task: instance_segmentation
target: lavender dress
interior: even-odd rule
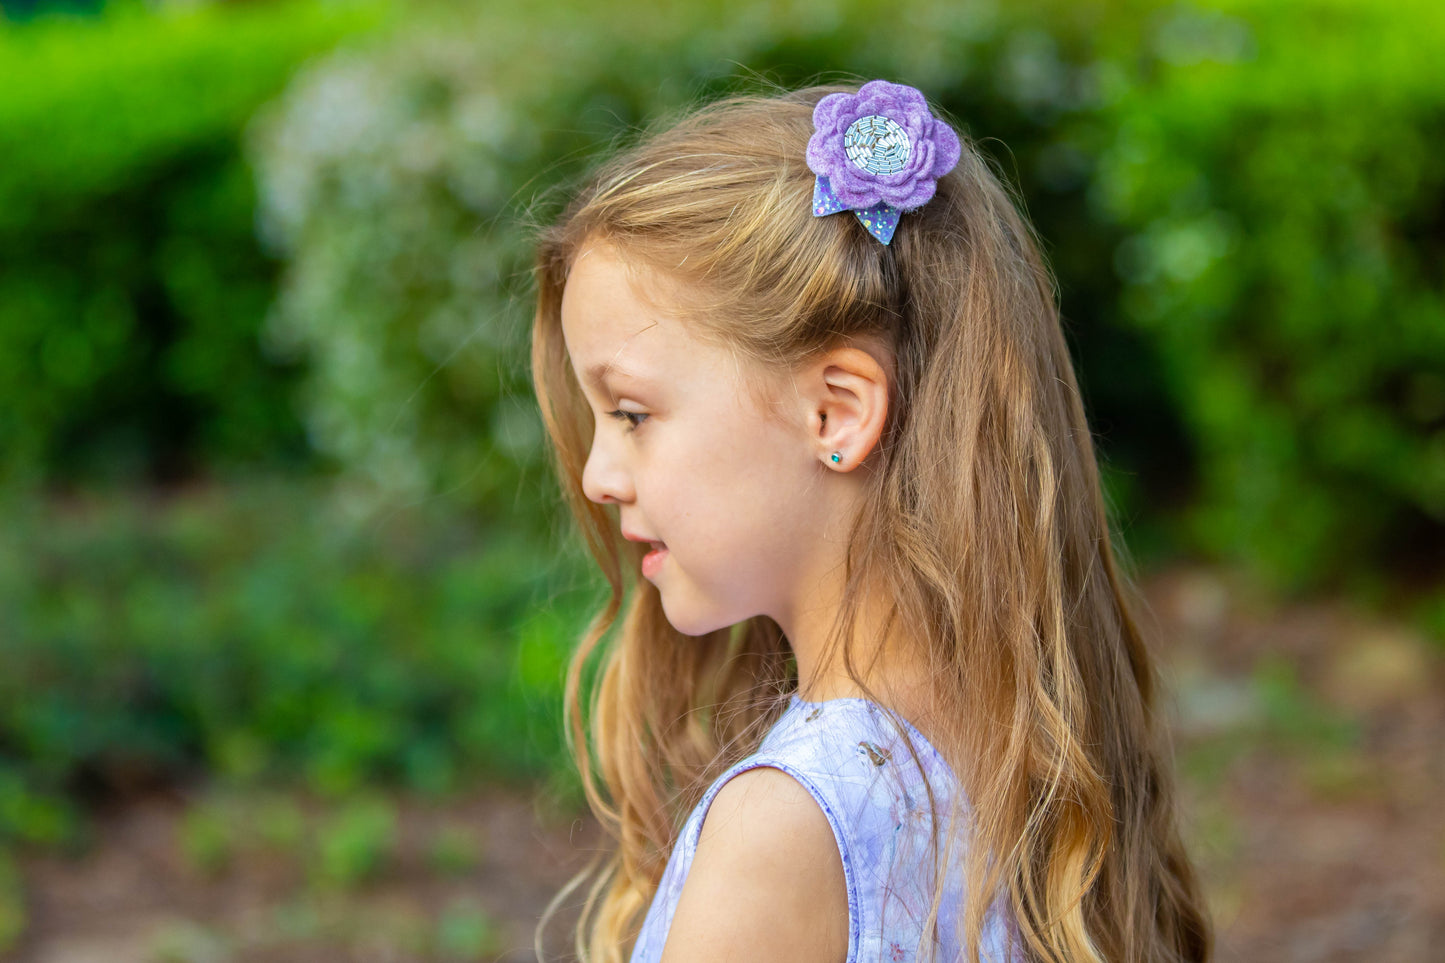
[[[796,696],[754,753],[724,772],[707,790],[684,824],[631,955],[630,963],[657,963],[695,852],[705,814],[721,786],[740,772],[764,766],[782,769],[799,781],[819,804],[831,825],[842,859],[849,904],[848,963],[894,963],[917,960],[918,943],[933,897],[932,823],[923,776],[926,772],[940,811],[941,847],[956,779],[945,761],[912,725],[904,726],[922,765],[921,772],[888,714],[869,701],[853,697],[812,704]],[[955,843],[939,913],[934,960],[943,963],[961,959],[961,945],[954,925],[962,899],[962,853]],[[996,902],[988,914],[980,949],[983,960],[1003,963],[1017,937],[1002,903]]]

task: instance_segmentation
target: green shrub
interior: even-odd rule
[[[318,848],[313,866],[313,882],[324,888],[350,888],[376,875],[394,855],[397,831],[397,818],[394,805],[383,799],[367,798],[351,802],[334,815],[322,828],[318,837]]]
[[[8,849],[0,847],[0,953],[7,953],[18,944],[26,929],[27,919],[25,892],[20,872]]]
[[[296,464],[307,457],[304,436],[289,399],[297,372],[264,356],[256,336],[273,293],[280,264],[262,250],[253,230],[256,188],[238,149],[242,130],[257,106],[278,93],[299,63],[382,20],[386,6],[287,2],[261,5],[220,4],[156,13],[126,2],[88,19],[42,17],[19,26],[0,21],[0,58],[7,82],[0,86],[0,367],[0,483],[99,478],[122,480],[183,476],[245,463]]]
[[[236,814],[227,808],[210,804],[200,804],[187,809],[179,828],[179,845],[190,865],[203,874],[215,876],[229,868],[235,855],[237,826],[234,818]]]
[[[446,875],[464,875],[474,870],[479,862],[484,848],[478,834],[471,828],[461,825],[447,825],[441,827],[432,835],[427,850],[427,863],[434,871]]]
[[[469,961],[495,958],[504,948],[497,921],[475,900],[455,900],[445,907],[437,922],[434,950],[435,959],[449,961]]]
[[[334,797],[382,783],[434,794],[467,788],[482,780],[523,783],[562,769],[560,679],[562,662],[596,593],[577,591],[579,563],[574,553],[556,554],[546,541],[480,527],[449,508],[402,512],[361,526],[325,505],[319,488],[254,486],[142,505],[118,500],[28,506],[0,534],[0,664],[0,838],[55,843],[72,835],[77,824],[66,800],[75,794],[116,791],[205,772],[230,782],[299,781]],[[194,834],[201,863],[220,845],[201,825]]]
[[[1416,0],[1386,5],[1328,0],[1283,4],[1245,0],[1163,7],[1148,20],[1141,46],[1110,62],[1108,104],[1091,123],[1099,144],[1094,196],[1099,213],[1128,232],[1114,254],[1124,284],[1118,316],[1156,345],[1168,390],[1191,435],[1198,487],[1187,508],[1187,540],[1217,556],[1246,563],[1280,588],[1309,588],[1384,568],[1413,579],[1443,572],[1445,538],[1445,169],[1436,146],[1445,139],[1445,92],[1437,53],[1445,42],[1445,7]]]

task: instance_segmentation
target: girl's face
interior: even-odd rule
[[[669,622],[683,634],[698,635],[762,614],[789,625],[804,594],[799,589],[818,577],[816,543],[827,521],[825,500],[808,498],[823,469],[799,419],[766,416],[745,388],[743,364],[725,349],[697,340],[668,309],[662,280],[640,268],[627,268],[608,244],[586,246],[571,269],[561,306],[563,332],[573,370],[593,411],[596,429],[583,475],[583,493],[594,502],[617,505],[624,536],[654,544],[641,573],[657,587]],[[778,415],[794,410],[782,403]]]

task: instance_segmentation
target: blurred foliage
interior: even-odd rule
[[[11,484],[81,477],[125,481],[174,478],[243,464],[304,462],[308,449],[287,395],[296,372],[264,356],[256,335],[275,288],[278,264],[262,253],[254,233],[254,183],[237,147],[247,120],[262,102],[276,95],[299,64],[348,35],[377,26],[389,8],[381,5],[291,2],[154,12],[134,3],[112,4],[104,16],[82,19],[47,16],[19,25],[0,23],[0,57],[7,81],[0,89],[0,306],[0,482]]]
[[[1123,283],[1119,315],[1156,346],[1172,405],[1188,425],[1199,484],[1188,512],[1188,542],[1247,565],[1284,588],[1310,588],[1384,564],[1393,576],[1440,578],[1445,557],[1445,169],[1436,146],[1445,140],[1445,91],[1439,65],[1445,46],[1445,7],[1432,3],[1228,2],[1163,8],[1152,18],[1143,62],[1115,61],[1105,80],[1109,96],[1090,133],[1098,148],[1091,197],[1100,213],[1129,232],[1113,253]]]
[[[228,945],[227,958],[250,958],[260,952],[286,958],[362,959],[379,955],[415,960],[492,960],[501,953],[503,929],[476,894],[489,868],[481,863],[482,839],[468,804],[437,821],[437,809],[398,793],[323,801],[294,790],[210,786],[191,800],[175,831],[188,867],[182,878],[200,876],[202,884],[242,886],[263,876],[270,881],[268,919],[254,926],[200,926],[198,921],[155,932],[152,944],[183,946],[198,938]],[[388,878],[428,892],[424,900],[398,902],[386,896]],[[428,832],[407,832],[407,809],[415,831],[421,809]]]
[[[541,542],[471,525],[454,510],[414,510],[359,528],[338,512],[316,512],[320,493],[286,484],[140,504],[107,500],[58,505],[15,517],[0,535],[0,665],[0,839],[54,844],[75,837],[73,802],[207,773],[236,784],[295,780],[329,796],[345,796],[367,785],[395,784],[438,796],[482,781],[524,782],[562,771],[560,681],[566,651],[595,593],[581,591],[580,561]],[[367,871],[375,854],[352,845],[353,837],[377,838],[369,809],[328,845],[327,872],[342,878]],[[224,865],[227,847],[217,821],[198,816],[186,844],[199,864]]]
[[[464,875],[475,870],[483,849],[482,843],[475,830],[469,827],[446,825],[434,834],[427,849],[427,864],[437,874],[452,876]]]
[[[217,877],[230,867],[234,858],[236,821],[235,814],[218,805],[204,803],[187,808],[177,835],[180,848],[188,864],[204,875]]]
[[[474,960],[491,959],[505,949],[497,924],[481,905],[475,900],[464,899],[454,901],[445,907],[438,922],[433,951],[439,960]]]
[[[89,15],[101,12],[105,5],[103,0],[0,0],[0,21],[23,22],[43,17],[63,14],[72,15]]]
[[[0,846],[0,953],[5,952],[17,944],[24,931],[26,923],[25,896],[19,869],[7,848]]]
[[[391,856],[396,846],[396,814],[394,804],[384,798],[362,798],[349,801],[341,812],[325,826],[319,840],[319,858],[314,865],[315,884],[323,888],[342,888],[351,887],[376,875]]]
[[[828,79],[840,63],[861,77],[884,75],[920,86],[954,115],[1020,188],[1054,261],[1115,508],[1145,556],[1182,547],[1247,565],[1278,589],[1316,589],[1355,577],[1370,591],[1401,575],[1438,579],[1445,562],[1445,332],[1441,293],[1445,167],[1427,146],[1440,138],[1445,99],[1435,61],[1445,24],[1439,5],[1235,0],[1210,4],[1018,5],[915,3],[898,9],[840,2],[691,8],[661,19],[639,4],[589,14],[559,5],[412,30],[368,54],[343,53],[306,69],[254,129],[250,148],[261,180],[261,229],[290,265],[265,335],[276,352],[308,361],[306,415],[312,440],[383,492],[455,491],[487,511],[541,512],[547,488],[523,482],[541,463],[540,431],[526,393],[528,224],[552,218],[583,168],[651,120],[728,89]]]
[[[177,479],[275,465],[336,464],[374,504],[446,491],[489,519],[540,529],[555,504],[527,380],[530,225],[551,220],[586,167],[651,121],[726,90],[854,77],[887,76],[923,87],[977,139],[1024,198],[1053,261],[1115,512],[1132,548],[1145,560],[1184,549],[1247,565],[1279,589],[1323,589],[1352,579],[1381,595],[1401,576],[1432,586],[1445,570],[1444,166],[1428,148],[1440,136],[1443,98],[1434,63],[1445,29],[1438,5],[1412,0],[1385,6],[1342,0],[979,4],[921,1],[896,10],[846,0],[687,6],[660,18],[644,3],[593,9],[554,0],[514,9],[454,4],[318,4],[309,0],[149,14],[128,1],[89,21],[48,18],[0,28],[0,54],[17,78],[0,100],[0,481]],[[371,32],[324,57],[341,37]]]

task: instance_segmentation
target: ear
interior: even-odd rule
[[[816,447],[816,455],[827,468],[845,472],[857,467],[876,446],[882,434],[888,410],[889,374],[884,365],[888,360],[886,353],[870,343],[832,349],[808,364],[800,374],[797,382],[802,400],[808,405],[807,420],[810,442]],[[835,453],[839,455],[838,462],[831,459]]]

